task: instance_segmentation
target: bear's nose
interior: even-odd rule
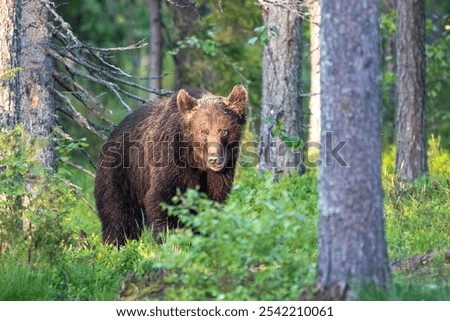
[[[221,164],[223,160],[221,157],[215,156],[209,156],[208,159],[211,164]]]

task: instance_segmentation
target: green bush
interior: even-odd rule
[[[0,256],[7,252],[26,252],[30,263],[36,254],[41,254],[52,260],[60,248],[66,231],[62,223],[63,219],[69,212],[70,205],[76,200],[72,191],[64,179],[59,173],[52,174],[50,168],[43,168],[37,158],[37,151],[45,144],[45,140],[38,140],[27,135],[20,125],[11,130],[2,129],[0,136],[0,148],[2,152],[0,156],[0,207]]]
[[[170,299],[191,300],[218,299],[223,300],[255,300],[296,299],[304,286],[314,281],[317,244],[316,203],[317,199],[315,174],[310,172],[301,177],[295,176],[282,178],[279,183],[274,183],[271,175],[260,176],[254,169],[248,170],[242,169],[239,182],[235,185],[229,201],[226,205],[214,204],[203,195],[194,190],[189,190],[186,194],[175,197],[176,205],[166,206],[170,214],[179,216],[186,225],[193,228],[175,232],[170,235],[157,253],[158,267],[171,271],[167,279],[169,286],[166,290],[166,297]]]

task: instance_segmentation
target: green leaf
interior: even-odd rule
[[[261,41],[261,43],[265,46],[267,46],[269,43],[268,34],[266,33],[262,33],[260,37]]]
[[[257,36],[253,37],[248,40],[248,44],[253,46],[258,40],[259,38],[260,37]]]
[[[214,56],[215,54],[215,49],[216,45],[215,41],[207,39],[202,45],[202,49],[207,55]]]
[[[264,25],[257,27],[254,29],[254,32],[261,33],[265,31],[266,30],[266,26]]]
[[[280,134],[281,130],[279,127],[275,127],[272,131],[272,135],[274,136],[278,136]]]

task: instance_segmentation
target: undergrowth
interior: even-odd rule
[[[0,174],[3,183],[0,192],[0,207],[2,214],[0,221],[0,300],[106,300],[127,299],[208,300],[297,300],[302,291],[314,285],[317,255],[317,171],[312,169],[302,176],[287,176],[274,183],[271,175],[261,175],[253,168],[241,168],[228,202],[224,205],[215,204],[193,189],[174,198],[176,205],[165,206],[172,215],[178,215],[189,228],[168,232],[162,245],[155,244],[147,230],[140,241],[131,241],[120,250],[102,244],[98,224],[69,188],[64,177],[49,175],[47,170],[38,168],[33,157],[37,142],[29,141],[18,128],[15,132],[1,132],[0,149],[7,150],[14,140],[23,139],[21,146],[13,145],[21,153],[1,153]],[[434,253],[435,259],[418,266],[394,270],[394,286],[386,293],[372,288],[361,292],[360,300],[450,300],[449,279],[450,269],[442,254],[450,247],[449,204],[449,152],[439,149],[439,140],[431,139],[429,143],[429,162],[430,174],[411,184],[402,183],[394,175],[395,152],[391,147],[383,155],[383,180],[385,195],[385,210],[386,232],[389,254],[392,262],[406,260],[413,256]],[[83,179],[76,174],[77,184],[91,190],[92,179]],[[27,184],[35,176],[43,182],[43,186],[30,189]],[[23,229],[23,220],[30,217],[33,229]]]

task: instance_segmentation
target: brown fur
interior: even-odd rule
[[[180,90],[170,98],[143,107],[126,117],[114,130],[102,149],[95,181],[95,194],[97,209],[102,225],[103,241],[118,246],[123,245],[127,239],[138,239],[144,226],[151,228],[155,236],[166,229],[178,226],[178,219],[167,215],[161,208],[161,203],[169,203],[178,190],[184,191],[189,188],[199,187],[210,199],[220,202],[224,202],[232,186],[242,129],[245,122],[245,107],[247,103],[247,93],[244,87],[239,85],[234,87],[228,98],[214,96],[204,90]]]

